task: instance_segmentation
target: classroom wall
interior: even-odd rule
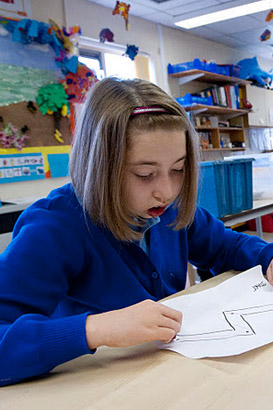
[[[230,47],[205,39],[196,36],[178,29],[165,26],[160,26],[156,23],[133,16],[129,14],[129,22],[130,26],[128,31],[125,30],[125,23],[123,18],[118,15],[112,16],[112,9],[84,0],[31,0],[32,14],[32,18],[48,22],[48,18],[53,18],[58,24],[68,26],[79,24],[82,30],[82,36],[95,39],[99,39],[99,33],[102,28],[110,28],[114,33],[114,39],[116,44],[125,45],[128,43],[137,45],[141,51],[149,53],[153,61],[155,68],[156,78],[158,85],[166,89],[166,81],[168,90],[173,94],[179,94],[179,90],[176,83],[167,79],[167,74],[166,67],[169,62],[174,64],[186,61],[190,61],[197,57],[201,59],[214,60],[218,63],[235,63],[244,58],[254,57],[254,55],[238,51]],[[261,66],[264,70],[268,70],[272,68],[272,61],[267,60],[259,57],[258,59]],[[160,37],[160,30],[162,34],[162,41]]]
[[[49,18],[53,19],[58,25],[62,26],[66,25],[65,19],[64,6],[63,0],[31,0],[31,18],[48,23]]]

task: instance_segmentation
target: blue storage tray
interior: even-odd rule
[[[230,71],[228,66],[226,65],[217,65],[217,73],[223,75],[229,76]]]
[[[230,161],[229,168],[229,173],[230,195],[230,214],[241,212],[242,210],[251,209],[253,206],[253,191],[252,168],[252,163],[253,159],[248,159],[244,160],[236,160]]]
[[[194,104],[200,104],[213,106],[213,100],[212,96],[208,97],[206,97],[194,96],[188,93],[183,97],[180,97],[176,98],[176,100],[180,105],[185,106],[190,106]]]
[[[228,64],[224,65],[220,65],[219,67],[223,68],[226,72],[227,73],[223,73],[223,74],[234,77],[240,78],[240,73],[241,67],[237,65],[231,64]]]
[[[169,63],[168,66],[168,74],[172,74],[190,70],[195,69],[202,70],[210,72],[229,76],[230,75],[239,77],[239,75],[237,75],[239,69],[240,72],[240,68],[241,67],[230,64],[219,65],[213,62],[209,62],[203,61],[197,58],[192,61],[176,64],[173,65]]]
[[[208,63],[197,58],[193,60],[193,61],[181,63],[173,65],[169,63],[168,66],[168,74],[171,74],[194,69],[202,70],[211,72],[218,73],[217,64],[212,62]]]
[[[220,218],[226,215],[241,212],[242,210],[251,209],[253,205],[252,165],[253,158],[247,158],[245,159],[238,159],[225,161],[201,162],[199,183],[198,196],[198,204],[202,206],[216,216]]]
[[[199,181],[198,198],[198,204],[205,208],[217,217],[222,217],[225,215],[229,214],[230,205],[230,201],[228,185],[228,180],[227,167],[219,161],[215,162],[202,162],[201,165]]]

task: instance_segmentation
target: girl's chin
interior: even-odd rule
[[[150,219],[153,217],[150,215],[146,212],[135,212],[136,218],[146,219]]]
[[[144,214],[140,215],[141,218],[146,219],[151,219],[152,217],[152,216],[146,213],[142,213]]]

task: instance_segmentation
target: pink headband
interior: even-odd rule
[[[137,107],[132,111],[131,116],[141,114],[158,113],[169,113],[167,110],[162,107],[158,106],[146,106],[142,107]]]

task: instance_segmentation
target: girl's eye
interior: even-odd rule
[[[148,180],[152,179],[153,175],[154,174],[142,175],[135,174],[136,177],[144,181],[148,181]]]
[[[182,169],[173,169],[172,171],[176,173],[182,173],[184,170],[184,168],[180,168]]]

